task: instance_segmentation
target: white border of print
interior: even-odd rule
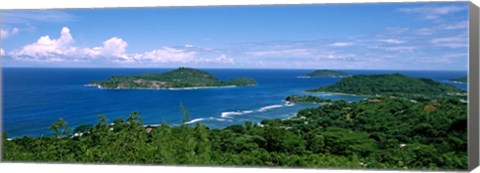
[[[385,2],[428,2],[430,1],[400,0],[240,0],[225,0],[221,1],[215,0],[182,0],[168,1],[146,0],[72,0],[65,1],[51,0],[2,0],[0,3],[0,9],[28,9],[79,8],[94,8],[117,7],[151,7],[174,6],[196,6],[219,5],[254,5],[277,4],[306,4],[319,3],[323,4],[332,3],[362,3]],[[75,164],[19,163],[0,163],[0,168],[1,172],[46,172],[50,173],[63,172],[81,173],[88,172],[114,172],[118,173],[125,172],[190,172],[201,173],[205,172],[212,173],[220,172],[218,173],[230,172],[234,173],[257,172],[267,173],[274,172],[288,173],[319,172],[332,172],[336,173],[351,172],[371,173],[384,172],[421,172],[425,173],[425,171],[398,171],[376,170],[343,170],[321,169],[291,169],[269,168],[243,168],[209,167],[188,167],[166,166],[138,166],[116,165],[97,165]],[[480,5],[480,0],[472,0],[473,4]],[[472,171],[480,173],[480,167]],[[448,1],[453,0],[434,0],[435,2]]]

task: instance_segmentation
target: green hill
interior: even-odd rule
[[[211,74],[207,72],[191,68],[181,67],[172,71],[163,73],[148,74],[144,74],[135,76],[113,76],[109,79],[104,81],[95,81],[90,83],[91,86],[97,86],[101,88],[114,89],[165,89],[205,87],[239,86],[247,86],[256,85],[256,81],[254,79],[246,78],[239,78],[233,79],[229,81],[221,81]]]
[[[351,76],[346,73],[340,71],[330,70],[316,70],[310,73],[306,74],[306,76],[311,77],[347,77]]]
[[[357,75],[347,78],[345,78],[338,82],[332,85],[319,87],[318,89],[307,90],[311,92],[334,92],[351,94],[370,95],[375,95],[379,94],[384,95],[403,95],[408,94],[428,96],[455,95],[461,95],[466,94],[466,92],[453,86],[434,81],[434,80],[423,78],[414,78],[398,74],[381,74],[379,75]]]
[[[290,95],[285,98],[285,102],[286,101],[294,103],[327,103],[332,101],[328,99],[323,99],[318,97],[312,96],[308,96],[306,95],[302,96],[294,95]]]

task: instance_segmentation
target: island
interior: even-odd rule
[[[328,99],[323,99],[318,97],[306,95],[302,96],[292,95],[288,96],[287,96],[285,100],[286,101],[293,103],[312,103],[316,104],[321,103],[327,103],[332,101]]]
[[[90,86],[95,86],[99,88],[112,89],[191,89],[204,88],[223,87],[246,86],[252,86],[256,85],[256,80],[249,78],[238,78],[232,79],[228,81],[222,81],[217,78],[208,72],[191,68],[181,67],[174,70],[167,72],[163,73],[145,74],[134,76],[113,76],[109,79],[104,81],[94,81],[87,85]]]
[[[462,90],[451,85],[438,82],[431,79],[423,78],[415,78],[406,76],[401,74],[396,73],[394,74],[360,75],[355,75],[351,77],[342,79],[342,80],[332,85],[319,87],[320,88],[307,90],[307,92],[325,92],[340,93],[364,95],[397,95],[395,96],[404,95],[409,95],[413,94],[416,95],[431,96],[454,95],[466,95],[466,91]]]
[[[464,76],[462,77],[450,79],[448,80],[450,81],[458,83],[467,83],[467,76]]]
[[[320,70],[316,70],[310,73],[306,74],[306,77],[314,78],[325,77],[329,77],[338,78],[349,77],[350,75],[344,72],[333,70],[327,70],[324,69]]]

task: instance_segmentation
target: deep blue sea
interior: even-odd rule
[[[165,72],[173,69],[116,69],[68,68],[3,68],[3,131],[7,132],[8,137],[51,135],[48,127],[60,117],[64,118],[72,129],[76,126],[84,124],[95,124],[99,114],[104,113],[111,123],[114,119],[122,116],[126,119],[131,112],[138,111],[145,124],[158,124],[166,122],[172,125],[179,125],[183,118],[180,107],[181,103],[188,109],[191,119],[190,123],[199,122],[213,128],[221,128],[235,124],[242,124],[246,121],[260,122],[261,120],[279,118],[284,119],[296,114],[301,109],[321,106],[313,104],[288,104],[283,101],[287,96],[293,94],[302,95],[304,90],[335,83],[341,78],[298,78],[313,70],[276,70],[242,69],[203,69],[223,80],[239,77],[247,77],[254,78],[259,85],[248,87],[219,88],[188,90],[110,90],[84,86],[94,80],[105,80],[114,75],[136,75],[146,73]],[[460,77],[466,75],[467,71],[379,71],[357,70],[341,70],[350,74],[366,74],[399,73],[414,77],[424,77],[451,84],[466,90],[466,84],[459,84],[448,82],[448,79]],[[335,100],[359,101],[364,97],[329,94],[315,94],[318,96]]]

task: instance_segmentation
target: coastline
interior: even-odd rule
[[[315,78],[341,78],[352,77],[350,76],[296,76],[296,78],[306,79]]]
[[[244,86],[231,85],[221,86],[215,86],[197,87],[191,87],[173,88],[105,88],[100,85],[96,84],[86,84],[83,86],[90,87],[97,87],[98,89],[117,90],[189,90],[206,89],[225,88],[231,88],[240,87],[244,87]],[[251,86],[257,86],[255,85],[245,85],[245,87]]]
[[[326,92],[322,91],[318,92],[312,91],[304,91],[304,93],[319,93],[330,94],[341,95],[354,96],[369,97],[375,97],[372,95],[368,95],[352,94],[348,93],[332,92]]]

